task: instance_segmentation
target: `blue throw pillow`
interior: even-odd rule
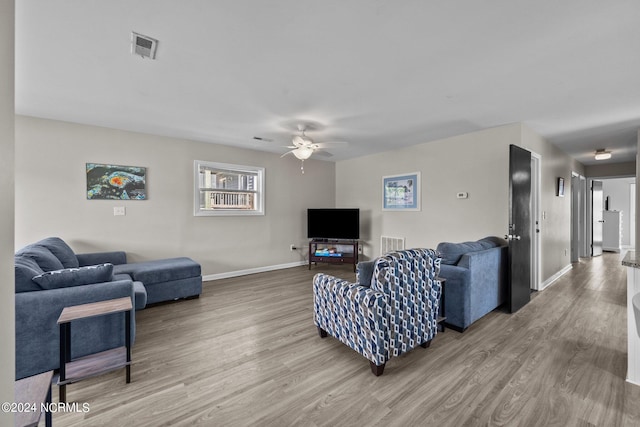
[[[62,264],[64,268],[75,268],[79,267],[78,259],[72,249],[59,237],[50,237],[39,241],[34,245],[44,247],[50,251],[54,255],[55,255]]]
[[[64,267],[60,260],[47,248],[36,244],[31,244],[19,250],[16,255],[29,258],[35,261],[43,271],[49,271],[63,269]]]
[[[113,264],[106,263],[98,265],[64,269],[46,272],[33,277],[32,280],[40,286],[44,290],[83,285],[111,281],[113,276]]]

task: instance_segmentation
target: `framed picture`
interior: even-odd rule
[[[560,177],[558,177],[557,180],[557,196],[562,197],[564,197],[564,178]]]
[[[390,176],[383,176],[383,210],[393,210],[416,211],[420,211],[420,171],[406,174]]]
[[[141,167],[86,163],[87,195],[87,199],[139,200],[144,200],[147,198],[146,191],[146,168]]]

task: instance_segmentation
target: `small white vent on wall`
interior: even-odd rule
[[[132,54],[141,56],[145,58],[155,59],[158,40],[152,38],[132,31]]]
[[[381,251],[381,255],[391,252],[405,249],[405,238],[391,237],[385,236],[381,236],[381,246],[380,244]]]

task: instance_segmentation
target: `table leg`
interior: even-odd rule
[[[69,321],[68,323],[60,323],[60,373],[59,381],[62,383],[66,380],[66,363],[70,361],[71,346],[70,339],[70,327],[71,325]],[[59,402],[66,403],[66,384],[60,384],[59,389]]]
[[[130,383],[131,379],[130,365],[131,361],[131,311],[125,311],[125,335],[126,357],[126,363],[127,361],[126,370],[126,383]]]
[[[52,427],[52,412],[49,410],[45,411],[45,427]],[[52,402],[52,396],[51,383],[50,385],[47,394],[46,401],[47,405],[47,409],[49,409],[50,409],[50,405]]]

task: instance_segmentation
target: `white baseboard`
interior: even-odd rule
[[[626,377],[626,382],[637,386],[640,386],[640,384],[631,380],[630,380],[627,378]]]
[[[203,276],[203,281],[210,281],[234,277],[242,276],[246,275],[289,268],[296,267],[309,264],[307,261],[297,261],[297,262],[253,268],[222,273],[215,274]]]
[[[545,289],[562,276],[573,269],[571,264],[569,264],[552,276],[543,282],[540,286],[540,291]]]

